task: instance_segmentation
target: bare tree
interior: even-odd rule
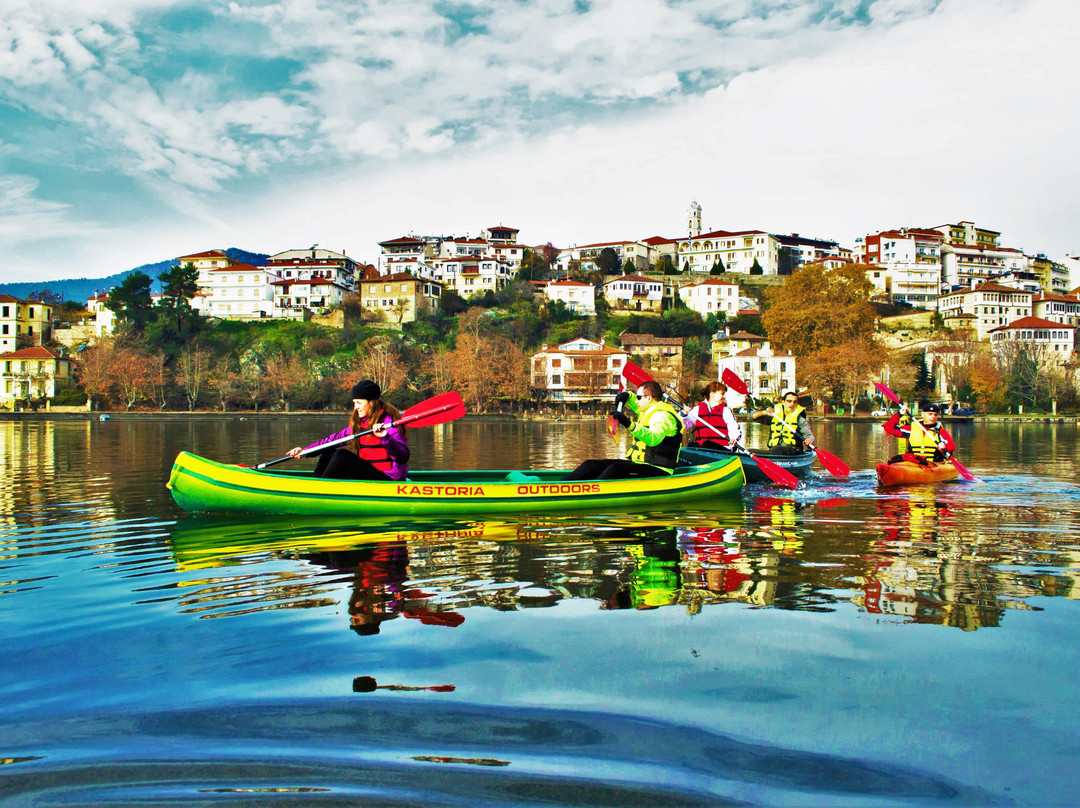
[[[197,345],[187,345],[182,350],[177,362],[177,372],[178,382],[184,391],[188,404],[189,412],[193,411],[201,392],[209,377],[209,359],[207,353]]]

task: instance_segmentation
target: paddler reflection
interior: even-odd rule
[[[382,543],[351,550],[312,553],[300,556],[311,563],[352,574],[352,589],[348,610],[351,628],[360,636],[379,634],[382,623],[400,615],[417,620],[426,625],[455,627],[464,622],[464,616],[457,612],[432,610],[426,603],[433,595],[408,586],[408,546],[405,541]]]
[[[755,501],[754,511],[768,515],[768,522],[757,535],[771,540],[773,549],[786,555],[794,555],[799,553],[803,546],[803,539],[799,531],[801,522],[800,512],[801,506],[792,499],[762,496]]]

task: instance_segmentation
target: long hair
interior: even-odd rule
[[[354,407],[350,413],[349,424],[353,434],[368,430],[381,421],[384,415],[389,415],[392,421],[400,418],[401,414],[395,407],[379,398],[373,402],[370,420],[362,418],[358,415],[357,411]],[[360,444],[358,439],[347,444],[354,453],[359,453]],[[402,426],[399,429],[404,439],[406,435],[406,427]]]

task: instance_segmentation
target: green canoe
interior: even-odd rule
[[[280,472],[219,463],[183,451],[176,457],[168,485],[177,504],[186,511],[314,515],[425,515],[560,512],[568,510],[623,509],[660,507],[675,502],[739,495],[745,479],[738,456],[705,465],[678,468],[670,476],[624,480],[562,482],[565,471],[414,471],[406,481],[345,481],[316,478],[308,471]]]

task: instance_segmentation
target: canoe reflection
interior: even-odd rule
[[[340,607],[346,595],[350,629],[361,635],[379,634],[386,622],[400,617],[425,626],[453,628],[465,622],[468,606],[510,610],[553,606],[568,598],[591,599],[603,610],[681,607],[693,615],[709,604],[740,602],[753,605],[798,608],[813,599],[805,586],[783,585],[778,574],[783,558],[796,571],[803,542],[803,514],[813,506],[782,499],[762,498],[752,505],[720,504],[706,512],[659,513],[640,515],[475,520],[461,519],[407,519],[357,524],[330,518],[262,521],[241,517],[190,517],[178,522],[169,539],[178,573],[191,579],[181,584],[183,609],[216,618],[272,608]]]

